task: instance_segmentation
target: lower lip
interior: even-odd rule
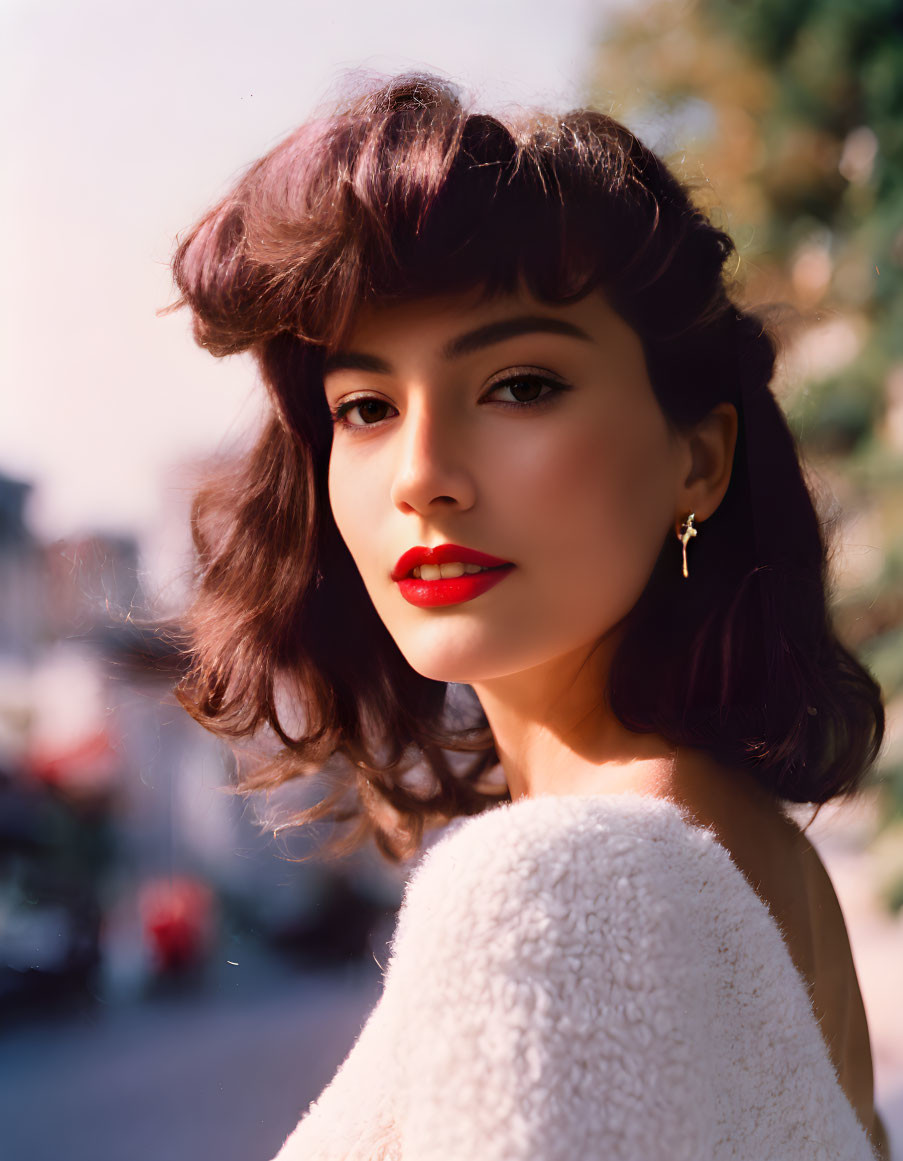
[[[397,582],[402,596],[410,603],[419,607],[433,607],[456,604],[472,600],[493,587],[513,571],[515,565],[511,564],[472,574],[465,574],[459,577],[433,580],[424,580],[412,577],[403,579]]]

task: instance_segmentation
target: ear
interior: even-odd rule
[[[683,476],[678,482],[677,500],[679,509],[675,519],[684,520],[690,512],[694,512],[698,521],[703,521],[713,514],[721,502],[730,483],[738,426],[737,410],[732,403],[722,402],[715,407],[685,436],[687,457],[683,459]]]

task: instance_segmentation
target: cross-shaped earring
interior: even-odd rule
[[[697,530],[693,525],[695,517],[695,513],[691,513],[686,520],[680,526],[677,535],[682,544],[683,562],[682,574],[686,579],[688,576],[686,550],[689,539],[697,535]]]

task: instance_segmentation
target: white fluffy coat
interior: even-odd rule
[[[275,1161],[874,1161],[866,1134],[840,1085],[803,984],[772,914],[710,831],[693,824],[673,802],[635,795],[524,798],[451,823],[421,858],[405,888],[380,998],[341,1067],[286,1140]]]

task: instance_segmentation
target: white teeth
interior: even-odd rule
[[[424,564],[413,569],[413,577],[418,579],[435,580],[442,578],[455,578],[465,574],[472,574],[487,570],[482,566],[475,564],[456,562],[452,562],[447,564],[437,565]]]

